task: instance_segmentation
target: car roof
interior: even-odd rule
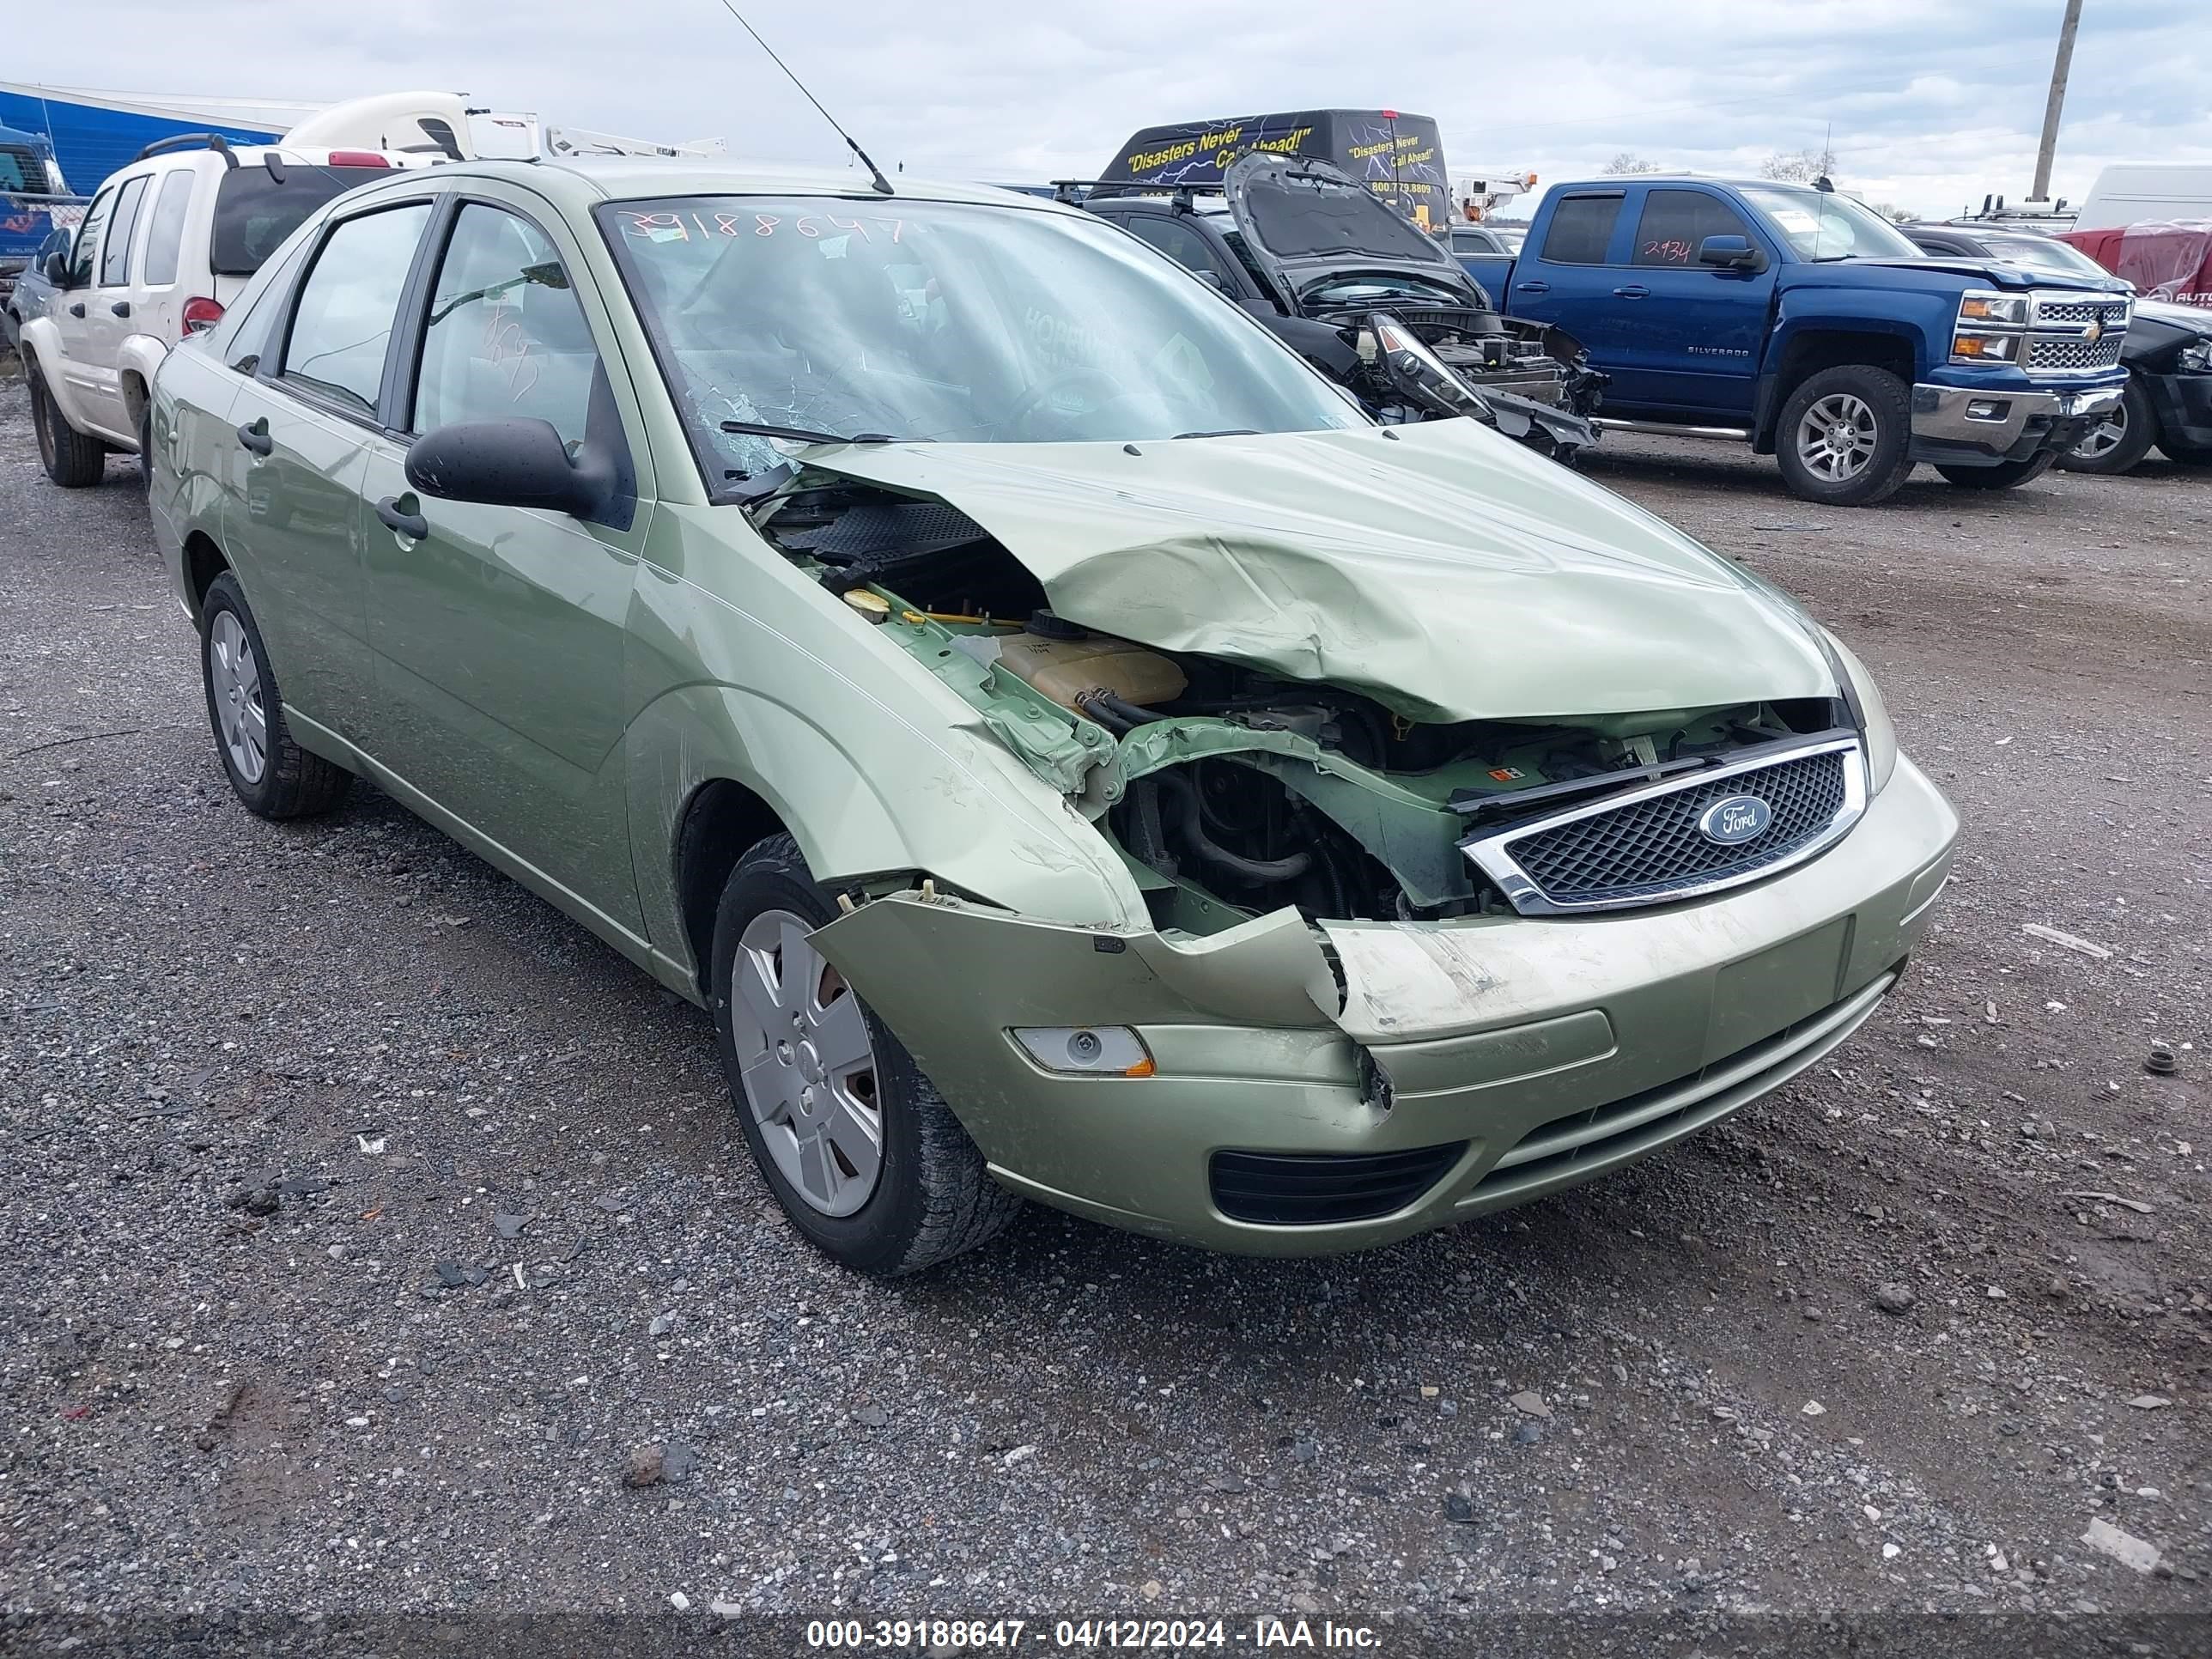
[[[440,177],[493,177],[520,183],[574,208],[586,209],[599,203],[675,197],[774,195],[858,200],[889,206],[901,200],[965,203],[1061,214],[1080,211],[1050,200],[993,185],[896,177],[891,197],[872,191],[866,174],[856,168],[834,169],[746,165],[711,158],[639,156],[578,156],[526,161],[487,161],[450,163],[435,169]]]

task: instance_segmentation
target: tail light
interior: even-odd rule
[[[348,167],[387,168],[391,164],[386,156],[375,151],[342,149],[334,149],[329,153],[328,165],[334,167]]]
[[[220,322],[224,314],[224,308],[221,303],[210,298],[195,297],[186,301],[182,310],[183,332],[186,335],[203,331]]]

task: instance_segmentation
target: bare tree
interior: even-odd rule
[[[1836,159],[1832,149],[1824,146],[1818,149],[1773,152],[1760,166],[1761,175],[1767,179],[1788,182],[1808,183],[1822,176],[1832,176],[1835,169]]]
[[[1660,170],[1656,165],[1647,161],[1632,152],[1622,151],[1615,155],[1601,171],[1607,175],[1626,175],[1654,173]]]

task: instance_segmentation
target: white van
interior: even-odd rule
[[[2081,206],[2072,228],[2086,230],[2128,226],[2143,222],[2212,218],[2212,163],[2127,163],[2104,167]]]
[[[75,489],[100,482],[110,451],[143,454],[149,389],[163,356],[185,334],[213,325],[268,255],[314,210],[344,191],[420,159],[366,150],[232,146],[219,137],[196,133],[156,143],[100,185],[66,252],[48,255],[44,272],[53,288],[40,316],[24,318],[20,341],[40,461],[54,483]]]

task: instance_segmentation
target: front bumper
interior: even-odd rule
[[[2118,404],[2124,392],[2124,380],[2109,386],[2065,391],[1969,387],[1921,383],[1913,386],[1911,407],[1912,459],[1948,464],[1996,463],[2028,459],[2044,450],[2069,448],[2094,422]]]
[[[1042,1201],[1133,1231],[1236,1253],[1302,1255],[1366,1248],[1556,1191],[1630,1162],[1729,1113],[1814,1062],[1868,1017],[1901,970],[1947,876],[1958,822],[1948,802],[1905,759],[1850,836],[1818,859],[1770,879],[1702,902],[1601,916],[1327,925],[1328,956],[1291,912],[1193,943],[1107,934],[902,893],[834,921],[815,939],[915,1054],[1006,1186]],[[1235,1219],[1223,1211],[1208,1174],[1215,1153],[1386,1155],[1449,1146],[1448,1164],[1400,1207],[1364,1219],[1297,1225]],[[1011,1026],[1130,1024],[1140,1032],[1158,1068],[1147,1078],[1067,1076],[1042,1071],[1009,1037]]]
[[[2142,377],[2157,416],[2159,437],[2195,447],[2212,447],[2212,371],[2185,371],[2166,374],[2145,374]]]

